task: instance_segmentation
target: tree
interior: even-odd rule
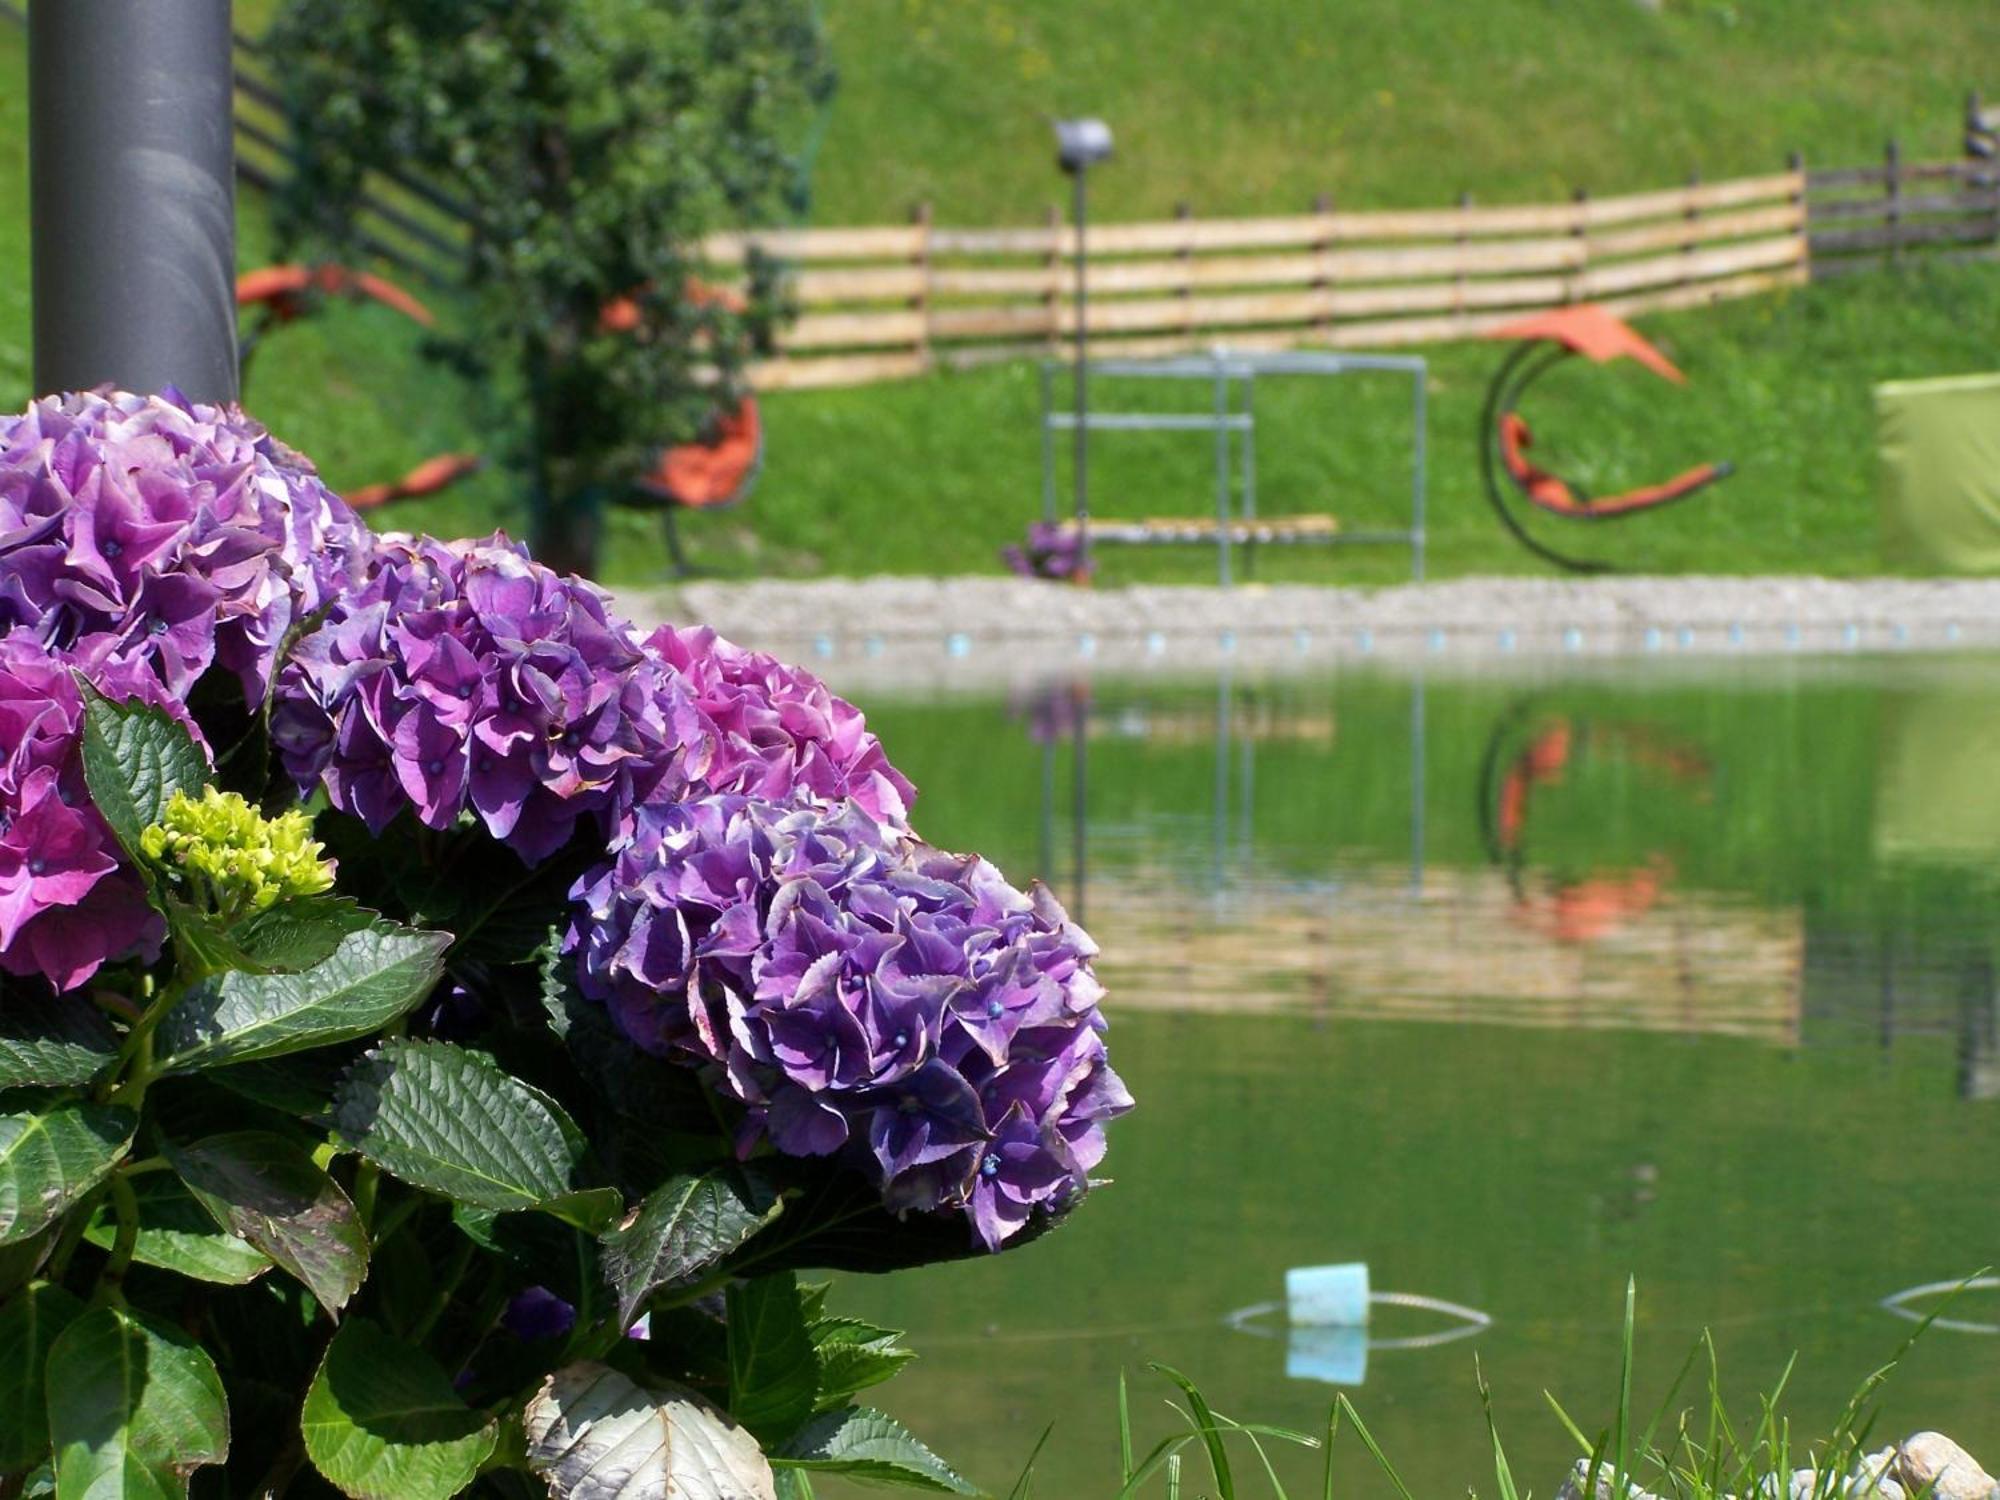
[[[533,504],[536,555],[564,569],[591,566],[600,506],[662,447],[689,440],[732,402],[746,359],[767,346],[784,310],[769,266],[752,264],[743,297],[718,297],[702,278],[698,241],[712,231],[770,222],[804,210],[810,121],[830,96],[834,77],[812,0],[286,0],[268,38],[275,71],[283,81],[298,167],[279,197],[279,232],[288,253],[366,258],[356,212],[371,171],[416,176],[458,201],[470,222],[465,330],[435,347],[499,401],[510,458],[524,474]]]

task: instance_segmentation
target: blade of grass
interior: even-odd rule
[[[1166,1468],[1166,1492],[1167,1500],[1179,1500],[1181,1487],[1182,1467],[1182,1459],[1178,1453],[1169,1457]]]
[[[1576,1443],[1582,1456],[1589,1457],[1593,1451],[1593,1445],[1563,1407],[1553,1394],[1545,1389],[1543,1393],[1546,1401],[1552,1409],[1560,1423]]]
[[[1630,1443],[1631,1437],[1631,1409],[1635,1334],[1636,1278],[1628,1276],[1624,1305],[1621,1340],[1619,1385],[1615,1444],[1617,1471],[1614,1477],[1614,1500],[1629,1500],[1632,1483]]]
[[[1326,1435],[1324,1441],[1324,1454],[1323,1483],[1321,1500],[1335,1500],[1334,1461],[1334,1446],[1341,1420],[1341,1407],[1338,1400],[1330,1405],[1326,1423]]]
[[[1344,1393],[1337,1398],[1346,1419],[1352,1426],[1358,1438],[1380,1468],[1401,1500],[1416,1500],[1411,1491],[1375,1440],[1349,1399]]]
[[[1121,1482],[1129,1483],[1133,1473],[1133,1448],[1127,1377],[1121,1367],[1118,1385],[1118,1413],[1121,1459]]]
[[[1173,1434],[1160,1440],[1128,1477],[1118,1493],[1117,1500],[1129,1500],[1150,1477],[1171,1457],[1193,1440],[1193,1434]]]
[[[1029,1500],[1032,1493],[1034,1468],[1053,1431],[1054,1423],[1052,1422],[1045,1427],[1030,1453],[1015,1483],[1008,1492],[1007,1500]]]
[[[1493,1450],[1498,1500],[1519,1500],[1517,1490],[1497,1427],[1490,1388],[1483,1374],[1483,1368],[1475,1353],[1475,1378]]]
[[[1235,1500],[1235,1489],[1232,1469],[1220,1431],[1210,1408],[1198,1389],[1188,1377],[1172,1367],[1159,1362],[1152,1362],[1148,1367],[1176,1385],[1188,1399],[1193,1421],[1206,1449],[1219,1500]]]

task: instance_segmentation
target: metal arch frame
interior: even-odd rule
[[[1571,555],[1533,535],[1506,502],[1502,481],[1531,504],[1535,503],[1522,485],[1498,458],[1500,420],[1516,412],[1529,387],[1577,352],[1551,340],[1537,339],[1520,343],[1501,365],[1490,385],[1480,418],[1479,447],[1484,488],[1490,504],[1506,529],[1528,550],[1563,569],[1580,574],[1597,574],[1618,571],[1617,563]],[[1714,483],[1730,476],[1732,465],[1716,465],[1714,475],[1676,494],[1638,506],[1591,511],[1591,494],[1575,482],[1562,481],[1577,496],[1583,508],[1560,519],[1594,524],[1621,520],[1688,499]]]
[[[1116,358],[1090,361],[1088,374],[1100,376],[1213,381],[1216,395],[1212,412],[1087,411],[1082,415],[1054,410],[1054,378],[1060,362],[1049,358],[1040,365],[1043,518],[1052,525],[1058,518],[1055,433],[1068,430],[1080,436],[1097,431],[1187,431],[1213,434],[1215,442],[1216,529],[1219,581],[1224,588],[1232,585],[1231,547],[1244,545],[1247,564],[1254,563],[1257,494],[1255,456],[1255,387],[1258,377],[1294,375],[1332,377],[1361,372],[1406,373],[1412,380],[1411,518],[1409,528],[1319,535],[1296,539],[1330,545],[1403,544],[1411,549],[1413,581],[1425,576],[1428,447],[1427,360],[1415,355],[1352,354],[1320,351],[1258,353],[1218,347],[1202,353],[1150,359]],[[1160,536],[1157,545],[1208,545],[1206,537]],[[1074,520],[1087,533],[1087,501],[1076,506]],[[1240,450],[1232,450],[1232,433],[1242,433]],[[1232,540],[1233,528],[1246,533],[1241,544]],[[1101,542],[1123,542],[1124,538],[1096,538]],[[1235,391],[1242,389],[1240,411]]]

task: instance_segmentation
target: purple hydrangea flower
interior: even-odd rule
[[[111,832],[90,803],[81,765],[80,743],[84,704],[69,661],[19,628],[0,639],[0,967],[15,975],[41,975],[59,990],[74,989],[89,980],[102,964],[136,952],[155,957],[164,931],[135,872],[125,865]],[[100,690],[118,701],[136,698],[165,708],[200,737],[183,710],[139,662],[102,663],[91,674]]]
[[[895,1210],[964,1211],[987,1247],[997,1249],[1040,1207],[1060,1207],[1081,1190],[1104,1152],[1104,1124],[1132,1103],[1106,1058],[1092,943],[1043,887],[1018,891],[986,860],[943,853],[878,822],[854,802],[829,807],[723,795],[643,808],[610,860],[578,882],[567,940],[584,994],[607,1005],[623,1031],[644,1049],[703,1067],[748,1109],[748,1133],[793,1156],[844,1155],[871,1176]]]
[[[916,793],[911,783],[890,763],[859,709],[833,693],[812,673],[719,638],[712,630],[663,627],[647,639],[647,648],[681,675],[696,703],[715,725],[721,745],[704,778],[709,789],[787,801],[804,794],[828,802],[852,799],[880,822],[906,827]]]
[[[608,831],[637,802],[678,794],[709,765],[715,734],[675,673],[644,649],[636,628],[610,615],[601,590],[533,563],[524,550],[497,535],[484,541],[445,544],[428,538],[383,538],[369,582],[337,603],[324,624],[297,645],[281,677],[272,730],[288,771],[303,790],[323,783],[335,808],[359,816],[377,833],[407,807],[430,828],[449,828],[467,810],[531,865],[564,845],[580,819],[595,818]]]
[[[237,409],[192,404],[171,391],[152,398],[107,391],[49,397],[0,422],[0,631],[23,630],[88,667],[104,661],[144,661],[177,698],[215,662],[238,677],[249,702],[263,702],[285,634],[362,575],[371,544],[366,525],[320,481],[312,467]]]

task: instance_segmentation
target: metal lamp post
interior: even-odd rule
[[[1078,575],[1088,577],[1090,560],[1088,489],[1088,415],[1087,200],[1087,177],[1089,168],[1111,156],[1113,139],[1108,124],[1097,118],[1055,121],[1059,165],[1073,180],[1074,259],[1075,263],[1074,444],[1074,506],[1078,537]]]
[[[237,397],[234,220],[233,59],[230,0],[40,0],[29,8],[29,63],[34,381],[38,392],[84,389],[108,383],[140,393],[174,385],[194,400],[227,401]]]

